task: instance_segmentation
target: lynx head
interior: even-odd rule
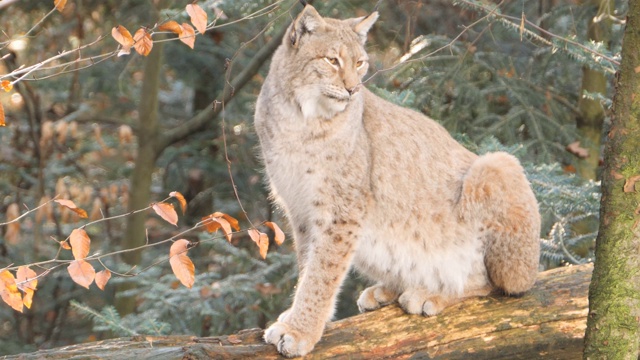
[[[277,69],[276,81],[281,83],[293,97],[292,101],[298,105],[305,118],[318,117],[328,119],[345,110],[348,104],[360,96],[358,92],[362,85],[361,81],[368,69],[368,57],[364,49],[367,33],[378,17],[377,11],[365,17],[342,20],[321,17],[313,6],[307,5],[289,28],[281,46],[274,58],[271,70]]]

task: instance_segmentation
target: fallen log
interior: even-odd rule
[[[561,268],[541,273],[534,289],[522,297],[516,298],[496,295],[468,300],[447,309],[437,316],[429,318],[407,315],[395,305],[372,312],[359,315],[329,324],[322,339],[307,359],[331,358],[370,359],[388,358],[399,359],[415,358],[426,359],[581,359],[588,304],[587,295],[592,268],[590,264]],[[264,344],[262,340],[263,329],[251,329],[227,336],[201,338],[190,336],[140,336],[114,339],[39,351],[38,352],[4,357],[4,359],[187,359],[280,359],[273,346]]]

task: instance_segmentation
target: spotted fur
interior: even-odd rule
[[[268,180],[274,200],[281,206],[290,222],[296,245],[300,274],[293,304],[265,333],[265,340],[275,345],[283,355],[292,357],[307,354],[321,337],[325,325],[332,317],[339,289],[351,265],[377,284],[362,293],[357,303],[362,311],[371,310],[396,301],[411,314],[436,315],[444,308],[470,296],[483,296],[496,287],[509,294],[519,294],[531,288],[535,281],[538,267],[540,220],[537,203],[520,164],[513,156],[500,152],[477,156],[456,142],[441,125],[421,114],[385,101],[363,87],[361,81],[368,68],[368,58],[364,48],[367,33],[378,17],[377,13],[362,18],[339,20],[322,17],[308,4],[291,26],[275,54],[257,102],[255,120]]]

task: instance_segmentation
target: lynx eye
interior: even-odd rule
[[[360,60],[356,62],[356,67],[359,68],[363,66],[364,65],[364,61],[362,60]]]
[[[325,60],[330,64],[334,66],[338,66],[339,64],[339,60],[337,58],[331,57],[325,57]]]

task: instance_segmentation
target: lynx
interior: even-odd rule
[[[322,17],[308,4],[289,28],[273,59],[257,101],[255,123],[272,196],[284,211],[292,227],[299,266],[299,278],[293,303],[264,334],[265,341],[275,345],[281,354],[290,357],[308,354],[320,339],[326,324],[332,318],[338,292],[351,265],[376,284],[362,292],[357,302],[361,311],[368,311],[396,302],[409,314],[436,315],[446,307],[470,297],[488,295],[494,288],[511,295],[521,294],[533,287],[538,271],[540,218],[536,200],[519,161],[508,153],[498,152],[478,156],[457,143],[442,126],[426,116],[383,100],[364,88],[361,81],[368,69],[368,57],[364,47],[368,31],[377,19],[377,12],[365,17],[341,20]]]

